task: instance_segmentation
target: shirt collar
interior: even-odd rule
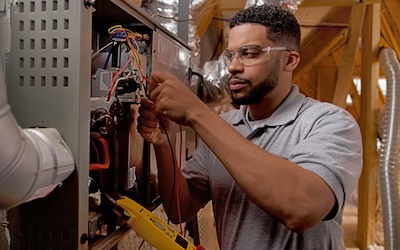
[[[299,93],[299,89],[297,85],[293,83],[291,90],[289,94],[276,110],[274,111],[272,115],[265,120],[264,126],[274,126],[283,125],[289,123],[295,119],[300,109],[305,98],[303,94]],[[238,114],[235,118],[232,123],[235,126],[245,123],[245,118],[247,107],[247,105],[241,105]]]

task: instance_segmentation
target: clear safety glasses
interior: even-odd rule
[[[226,65],[229,66],[233,59],[235,58],[244,66],[252,66],[257,64],[263,61],[267,61],[270,57],[270,51],[292,51],[285,47],[264,47],[256,45],[247,45],[237,49],[236,51],[228,50],[223,51],[223,58]],[[260,55],[263,54],[263,56]]]

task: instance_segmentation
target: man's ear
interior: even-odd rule
[[[285,71],[294,71],[298,65],[300,61],[300,56],[299,52],[295,51],[290,51],[288,56],[287,59],[286,64],[284,68]]]

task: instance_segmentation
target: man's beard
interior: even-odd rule
[[[273,91],[278,84],[279,80],[278,70],[279,68],[279,60],[276,60],[272,69],[270,73],[258,84],[253,87],[243,96],[239,98],[235,97],[234,93],[232,91],[231,94],[232,102],[237,105],[247,105],[254,104],[259,102],[267,95]],[[251,83],[249,79],[240,79],[243,80],[247,82],[247,83]]]

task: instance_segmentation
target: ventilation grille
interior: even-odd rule
[[[14,64],[14,68],[19,70],[17,83],[19,87],[69,87],[70,83],[71,47],[70,34],[71,36],[70,9],[70,0],[54,0],[50,1],[19,1],[17,7],[16,21],[14,21],[13,34],[13,41],[16,42],[17,48],[13,56]]]
[[[12,238],[12,250],[39,249],[45,249],[52,250],[50,249],[59,250],[68,250],[67,246],[69,238],[69,233],[65,230],[61,230],[58,228],[56,228],[56,224],[52,227],[43,228],[43,226],[35,225],[27,225],[23,224],[18,226],[19,234],[20,235],[25,237],[22,239],[18,239]],[[28,239],[30,240],[23,240]]]

